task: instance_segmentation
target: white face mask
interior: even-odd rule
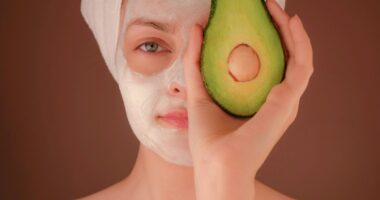
[[[119,28],[120,5],[122,0],[82,0],[81,9],[83,15],[86,21],[93,32],[98,43],[102,54],[112,75],[118,83],[123,99],[127,115],[131,126],[135,134],[142,144],[169,162],[181,165],[191,165],[192,161],[190,151],[188,145],[187,129],[171,128],[163,125],[156,120],[156,116],[177,109],[186,109],[186,100],[177,96],[169,95],[168,92],[174,84],[180,85],[182,89],[186,88],[184,79],[183,62],[182,60],[184,51],[187,47],[190,31],[193,25],[206,23],[209,13],[211,0],[127,0],[126,13],[122,24]],[[178,31],[175,37],[179,41],[179,46],[177,46],[177,55],[174,62],[163,70],[156,74],[148,76],[133,71],[128,64],[125,58],[123,49],[125,41],[124,36],[127,24],[137,17],[143,17],[157,21],[168,22],[175,25]],[[276,0],[284,7],[286,0]]]
[[[189,33],[192,27],[203,19],[207,19],[210,7],[210,0],[200,0],[196,1],[190,0],[128,0],[127,4],[125,17],[121,29],[116,57],[116,63],[118,68],[122,68],[120,76],[118,77],[120,90],[123,98],[128,118],[131,126],[135,134],[141,143],[167,161],[181,165],[191,165],[192,161],[188,143],[187,129],[166,126],[157,120],[157,116],[173,111],[186,109],[186,102],[185,98],[169,94],[173,85],[178,85],[181,89],[186,90],[182,56],[187,48]],[[131,20],[142,17],[160,22],[166,22],[175,26],[176,33],[173,37],[179,42],[176,48],[177,56],[172,64],[161,71],[153,75],[146,75],[136,72],[128,65],[128,61],[125,59],[123,48],[125,43],[124,38],[126,26]]]

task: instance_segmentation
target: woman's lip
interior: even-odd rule
[[[170,112],[163,115],[158,116],[158,120],[159,120],[172,127],[182,129],[187,129],[188,127],[188,119],[187,112],[185,111],[180,111],[178,112]]]

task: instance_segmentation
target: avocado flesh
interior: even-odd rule
[[[263,0],[212,0],[211,11],[207,27],[204,32],[201,60],[201,70],[204,82],[208,92],[215,102],[223,109],[234,116],[247,117],[254,115],[265,101],[266,98],[272,87],[282,81],[284,75],[285,65],[285,57],[284,52],[279,35],[269,15]],[[231,52],[235,47],[242,44],[247,45],[254,49],[258,56],[260,61],[260,70],[256,77],[250,81],[242,82],[235,81],[228,72],[228,59]]]

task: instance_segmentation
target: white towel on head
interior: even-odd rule
[[[92,31],[99,46],[103,57],[114,79],[118,82],[119,70],[116,66],[115,60],[117,45],[119,30],[120,11],[121,7],[122,0],[81,0],[81,11],[84,18],[87,23]],[[280,4],[283,9],[285,8],[285,0],[275,0]]]
[[[115,56],[117,47],[117,43],[119,31],[119,25],[121,4],[122,0],[81,0],[81,11],[84,18],[87,23],[92,31],[99,46],[103,57],[114,79],[118,81],[117,77],[118,71],[115,64]]]

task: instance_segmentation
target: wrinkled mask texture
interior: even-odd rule
[[[167,94],[172,84],[177,84],[186,89],[183,64],[183,55],[187,47],[191,28],[196,24],[200,24],[203,19],[207,19],[209,13],[211,0],[128,0],[126,6],[124,15],[121,15],[121,0],[82,0],[82,14],[92,30],[99,45],[101,52],[112,75],[117,82],[121,92],[129,122],[134,133],[141,143],[167,161],[175,164],[188,166],[192,165],[192,160],[188,144],[187,130],[168,127],[163,125],[157,121],[157,116],[161,115],[176,109],[186,109],[186,99]],[[128,61],[125,57],[124,47],[129,43],[124,37],[128,24],[133,20],[141,17],[175,25],[176,32],[172,36],[176,38],[176,56],[167,67],[154,74],[146,75],[135,71],[129,65]],[[280,0],[280,4],[283,6],[285,2]],[[124,16],[122,20],[119,16]],[[154,66],[148,66],[154,68]]]

